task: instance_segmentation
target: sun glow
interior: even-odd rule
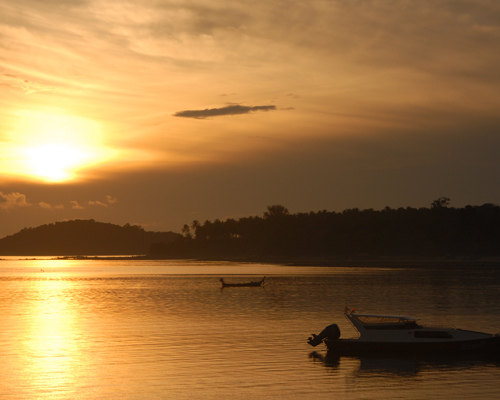
[[[19,113],[15,126],[9,134],[9,139],[5,147],[8,148],[8,156],[4,157],[0,164],[1,171],[7,174],[21,176],[29,179],[55,183],[76,180],[82,178],[84,170],[94,165],[107,161],[112,157],[114,152],[104,145],[102,139],[102,129],[98,123],[87,119],[63,114],[25,111]]]
[[[87,160],[91,158],[91,153],[75,147],[66,144],[54,143],[26,149],[27,162],[33,176],[37,176],[47,181],[54,182],[67,181],[75,178],[75,170]]]

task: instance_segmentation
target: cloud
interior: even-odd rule
[[[45,202],[39,202],[38,205],[41,208],[49,210],[64,209],[64,205],[62,204],[53,205],[49,203]]]
[[[26,207],[31,205],[27,200],[26,195],[21,193],[17,192],[6,193],[0,192],[0,209],[8,209],[22,207]]]
[[[109,205],[117,204],[118,200],[117,198],[110,195],[106,195],[106,200]]]
[[[70,200],[71,208],[75,210],[81,210],[85,208],[77,201],[75,200],[71,201]]]
[[[96,200],[92,200],[88,201],[88,205],[91,206],[95,206],[108,207],[117,203],[118,201],[118,199],[117,198],[110,195],[106,195],[105,197],[105,201]]]
[[[180,111],[175,113],[174,116],[180,117],[200,119],[217,116],[233,115],[246,114],[251,112],[260,111],[267,111],[276,110],[276,105],[249,106],[245,106],[237,104],[233,105],[225,106],[226,107],[208,109],[198,110],[186,110]]]
[[[18,89],[28,95],[37,93],[54,91],[55,87],[24,78],[11,74],[8,73],[0,75],[0,85],[6,86],[13,89]]]
[[[91,206],[99,206],[106,207],[109,205],[101,201],[97,200],[90,200],[92,201],[88,201],[88,205]]]
[[[47,210],[60,210],[66,207],[62,204],[54,204],[44,201],[33,203],[28,202],[26,195],[22,193],[16,192],[6,193],[0,192],[0,209],[8,209],[26,207],[30,207],[32,206]],[[115,197],[110,195],[106,195],[104,200],[91,200],[87,201],[87,206],[109,207],[117,203],[118,199]],[[73,200],[68,203],[70,203],[70,208],[74,210],[82,210],[87,207],[79,201]]]

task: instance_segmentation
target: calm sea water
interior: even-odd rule
[[[448,269],[291,267],[255,264],[181,262],[175,261],[111,261],[23,260],[7,259],[0,262],[0,399],[339,399],[500,399],[500,362],[495,360],[438,360],[341,358],[337,360],[326,360],[324,349],[310,347],[305,341],[311,332],[319,332],[325,325],[335,322],[340,326],[343,337],[356,334],[342,315],[346,304],[363,312],[419,316],[425,322],[496,333],[500,331],[500,269]],[[220,288],[219,277],[236,282],[263,277],[267,277],[265,288]]]

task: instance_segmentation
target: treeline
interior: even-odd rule
[[[348,209],[342,212],[324,211],[292,214],[282,205],[269,206],[262,216],[200,222],[196,221],[183,227],[182,234],[171,232],[149,232],[138,226],[127,224],[122,226],[90,220],[77,220],[53,223],[31,228],[26,228],[13,235],[0,239],[0,255],[133,255],[146,254],[153,258],[237,259],[250,261],[364,257],[386,256],[391,257],[500,257],[500,207],[492,204],[459,208],[449,207],[449,198],[438,198],[427,208],[385,208],[381,210],[365,209]]]
[[[406,208],[375,210],[348,209],[342,212],[323,211],[291,214],[283,205],[270,206],[262,216],[234,219],[207,221],[201,224],[197,221],[183,227],[183,234],[170,243],[156,243],[150,247],[150,256],[158,257],[226,258],[256,260],[303,257],[394,256],[454,257],[458,256],[483,257],[500,255],[500,207],[492,204],[459,208],[449,207],[449,198],[439,198],[433,202],[429,208]]]
[[[125,255],[146,254],[149,250],[153,243],[161,242],[167,245],[182,235],[171,232],[148,232],[139,226],[127,224],[123,226],[107,223],[97,222],[93,220],[73,220],[43,225],[32,228],[26,228],[15,234],[0,239],[0,254],[5,255],[114,255],[121,254]]]

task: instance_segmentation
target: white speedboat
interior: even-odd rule
[[[418,319],[404,316],[359,314],[346,308],[345,316],[354,326],[359,333],[359,337],[350,339],[340,338],[340,330],[336,324],[329,325],[318,335],[313,334],[308,340],[309,345],[316,346],[324,341],[329,351],[345,355],[358,355],[378,353],[415,354],[426,354],[490,351],[500,352],[500,335],[472,331],[452,328],[426,327],[419,324]]]

